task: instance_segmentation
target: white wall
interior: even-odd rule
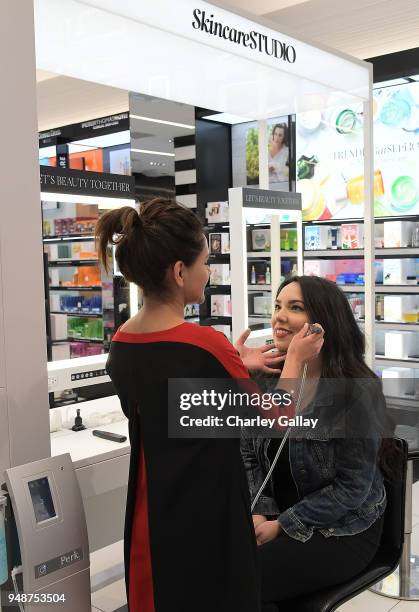
[[[0,115],[2,119],[2,140],[0,164],[0,399],[0,482],[5,468],[45,457],[50,455],[44,303],[42,279],[42,242],[37,141],[36,92],[33,11],[32,1],[2,0],[0,11],[1,28],[0,55],[3,94],[0,98]]]

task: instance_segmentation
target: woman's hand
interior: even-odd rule
[[[287,357],[290,357],[300,362],[309,362],[315,359],[319,354],[324,342],[324,331],[319,324],[315,324],[323,331],[320,333],[312,333],[307,336],[307,332],[309,331],[309,326],[307,322],[303,327],[292,339],[289,345],[287,353]]]
[[[266,544],[266,543],[275,539],[279,536],[282,530],[280,523],[276,519],[271,521],[265,521],[258,525],[255,529],[256,540],[258,545]]]
[[[246,329],[242,334],[234,345],[247,369],[252,370],[259,370],[266,373],[274,373],[279,375],[279,370],[270,367],[285,360],[285,355],[279,355],[276,353],[271,353],[273,346],[271,345],[265,345],[251,348],[244,345],[252,330]]]
[[[264,522],[268,521],[267,520],[266,516],[257,514],[252,515],[252,517],[255,530],[260,524],[261,524]]]

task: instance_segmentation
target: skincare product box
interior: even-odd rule
[[[335,262],[331,260],[310,260],[308,259],[304,261],[304,274],[307,275],[326,277],[335,274]]]
[[[384,229],[385,223],[375,223],[374,228],[374,244],[375,248],[382,248],[385,246],[384,239]]]
[[[211,316],[227,316],[225,317],[231,316],[231,296],[224,294],[212,294],[211,297]]]
[[[222,254],[226,254],[230,253],[230,236],[228,232],[219,232],[215,233],[209,233],[209,252],[211,255]]]
[[[270,228],[264,229],[256,229],[252,230],[252,250],[259,250],[270,251],[271,246]]]
[[[341,228],[342,244],[342,249],[358,249],[363,248],[363,224],[353,223],[355,224],[342,224]]]
[[[416,260],[412,258],[402,258],[398,259],[385,259],[383,266],[383,276],[384,284],[393,285],[398,285],[407,284],[408,277],[416,278]]]
[[[414,391],[414,372],[411,368],[393,367],[383,368],[382,372],[383,392],[388,397],[398,397],[413,393]]]
[[[61,344],[52,345],[52,361],[64,360],[65,359],[70,359],[70,347],[69,343]]]
[[[60,269],[57,267],[50,267],[49,270],[49,275],[50,285],[55,286],[59,286],[60,284]]]
[[[272,312],[272,300],[270,296],[255,296],[253,302],[254,314],[259,314],[269,316],[271,316]]]
[[[51,324],[51,336],[52,340],[66,340],[68,336],[67,325],[67,314],[51,314],[50,318]]]
[[[229,222],[229,209],[228,202],[208,202],[206,209],[206,217],[209,224],[214,223],[225,222]]]
[[[408,322],[408,316],[412,316],[412,313],[417,312],[416,297],[409,295],[384,295],[384,320],[391,322]],[[417,313],[416,315],[416,321],[417,319]]]
[[[281,250],[286,251],[290,250],[295,251],[298,249],[297,230],[293,228],[281,228],[280,233],[280,246]]]
[[[212,328],[222,333],[230,340],[231,340],[231,327],[228,325],[212,325]]]
[[[327,249],[329,245],[329,228],[325,226],[309,226],[309,225],[305,227],[305,250],[314,250]]]
[[[210,264],[210,285],[229,285],[231,281],[230,276],[230,268],[229,264],[220,264]]]
[[[383,223],[384,227],[384,248],[398,248],[410,246],[414,227],[413,223],[409,221],[387,221]]]
[[[385,357],[396,359],[405,359],[414,355],[416,342],[415,336],[414,332],[404,331],[391,331],[385,333]]]

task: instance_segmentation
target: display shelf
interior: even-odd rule
[[[229,263],[230,259],[230,254],[228,253],[213,253],[215,254],[211,254],[207,257],[209,262],[220,263]]]
[[[229,224],[229,220],[224,222],[208,223],[208,224],[204,226],[204,231],[206,231],[210,232],[214,230],[220,231],[220,229],[225,228],[229,228],[230,222]]]
[[[69,336],[68,339],[69,342],[73,342],[75,341],[79,342],[98,343],[103,343],[106,341],[102,338],[103,339],[97,338],[89,338],[75,337]]]
[[[376,321],[375,323],[379,329],[383,330],[406,331],[419,331],[419,323],[412,323],[381,321]]]
[[[78,312],[58,311],[51,311],[50,315],[51,314],[64,314],[68,316],[78,317],[95,318],[101,318],[103,317],[103,313],[94,313]]]
[[[375,285],[375,292],[379,294],[419,294],[419,285]],[[343,291],[349,293],[364,293],[365,289],[364,285],[345,285],[339,284],[338,287]]]
[[[381,257],[419,257],[419,248],[409,247],[391,248],[387,248],[376,248],[375,251],[376,257],[380,258]]]
[[[353,257],[360,258],[364,257],[364,249],[327,249],[323,250],[304,250],[304,259],[311,258],[349,258]]]
[[[87,235],[81,234],[72,234],[74,235],[51,236],[43,236],[43,242],[52,244],[57,243],[72,241],[95,241],[95,235],[85,234]]]
[[[49,289],[51,291],[102,291],[102,286],[50,286]]]
[[[405,367],[415,369],[419,369],[419,357],[415,358],[397,359],[392,358],[388,358],[383,355],[376,355],[376,362],[386,364],[387,367]]]
[[[380,293],[382,294],[386,293],[397,294],[419,294],[419,285],[376,285],[375,288],[376,293]]]
[[[249,251],[251,252],[247,252],[247,258],[250,259],[261,259],[268,258],[272,257],[270,252],[260,251]],[[297,256],[297,252],[296,251],[288,250],[281,250],[280,253],[281,259],[294,258],[298,257]]]
[[[227,294],[231,292],[231,285],[207,285],[205,289],[206,294],[210,295],[219,293],[222,294]]]
[[[200,324],[206,326],[215,325],[220,324],[231,325],[232,319],[231,315],[229,316],[224,316],[210,315],[212,316],[204,317],[200,318]]]
[[[253,314],[249,314],[248,317],[249,324],[256,323],[266,323],[271,324],[272,320],[271,317],[263,315]]]
[[[66,260],[57,260],[49,261],[48,264],[49,267],[86,267],[97,266],[100,260],[96,259],[90,259]]]
[[[272,289],[272,285],[262,284],[248,284],[248,290],[251,291],[271,291]]]

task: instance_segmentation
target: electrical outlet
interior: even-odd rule
[[[52,375],[48,376],[48,387],[49,389],[53,387],[58,384],[58,377]]]

